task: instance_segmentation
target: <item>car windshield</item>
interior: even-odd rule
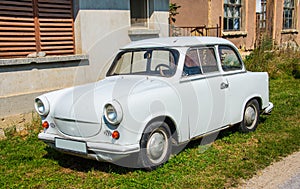
[[[178,51],[170,49],[135,49],[133,50],[125,50],[119,53],[116,57],[112,65],[107,74],[107,76],[120,75],[146,75],[153,76],[170,77],[174,75],[177,69]]]

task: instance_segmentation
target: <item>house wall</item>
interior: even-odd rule
[[[133,40],[152,37],[163,37],[168,36],[168,0],[152,0],[154,9],[149,20],[151,22],[148,28],[131,28],[130,23],[130,0],[105,0],[101,1],[95,0],[73,0],[74,14],[74,20],[76,52],[77,55],[71,56],[66,56],[35,58],[9,59],[8,60],[0,59],[0,117],[30,112],[34,110],[33,101],[35,97],[45,92],[96,81],[104,77],[107,70],[114,56],[120,47],[123,46]]]
[[[252,0],[244,0],[242,4],[243,7],[242,12],[242,23],[241,30],[236,32],[224,32],[223,30],[223,37],[227,39],[232,41],[239,49],[246,50],[250,50],[254,49],[255,42],[256,38],[256,2]]]
[[[176,21],[175,25],[179,27],[188,26],[193,26],[206,25],[209,27],[215,27],[219,22],[220,16],[223,23],[224,12],[223,8],[224,0],[211,0],[207,1],[203,0],[171,0],[172,3],[176,3],[182,7],[178,9],[179,14],[175,17]],[[255,29],[256,25],[256,19],[255,15],[256,9],[256,1],[250,0],[243,0],[242,21],[242,27],[240,31],[229,32],[223,31],[221,36],[231,41],[239,48],[246,50],[250,50],[254,48],[256,33]]]
[[[208,6],[209,4],[207,0],[170,0],[171,3],[177,3],[175,4],[182,6],[177,10],[179,14],[175,16],[176,20],[175,25],[178,26],[185,27],[189,27],[203,25],[208,25],[208,18],[209,20],[208,14],[209,8]]]
[[[272,20],[273,28],[271,31],[272,32],[272,36],[276,45],[280,44],[282,45],[288,42],[296,42],[299,46],[300,44],[300,33],[299,35],[300,27],[300,18],[299,20],[300,12],[300,2],[299,0],[295,0],[295,27],[294,29],[290,29],[284,30],[283,27],[283,6],[284,0],[273,0],[274,2],[270,6],[274,5],[272,6],[274,7],[269,7],[270,10],[275,10],[273,14],[274,16],[270,18]]]

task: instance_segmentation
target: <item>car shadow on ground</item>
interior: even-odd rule
[[[53,160],[57,162],[62,167],[71,169],[75,171],[84,172],[86,173],[93,170],[107,173],[126,174],[135,170],[135,169],[131,168],[123,167],[107,162],[101,162],[94,160],[84,158],[71,155],[65,154],[47,146],[45,149],[47,153],[44,157],[44,158]]]
[[[97,171],[109,173],[122,174],[126,174],[133,171],[140,170],[147,171],[136,167],[135,165],[138,160],[138,154],[135,154],[129,157],[123,159],[115,163],[116,164],[105,162],[101,162],[94,160],[84,158],[71,155],[65,154],[55,150],[50,147],[46,147],[47,154],[43,157],[45,158],[57,161],[60,166],[71,169],[77,171],[84,172],[88,172],[92,170]],[[203,137],[195,140],[193,140],[188,143],[173,147],[173,154],[177,154],[181,153],[185,149],[193,148],[197,148],[200,146],[204,146],[212,143],[216,140],[221,139],[230,135],[235,132],[239,132],[236,126],[220,131]],[[261,119],[261,122],[264,122],[264,119]]]

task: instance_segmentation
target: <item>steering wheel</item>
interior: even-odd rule
[[[165,74],[164,74],[162,69],[160,68],[164,67],[168,69],[169,70],[171,70],[171,67],[169,65],[163,64],[159,64],[155,67],[155,71],[158,71],[158,69],[161,76],[165,76]]]

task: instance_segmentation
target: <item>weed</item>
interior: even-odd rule
[[[289,78],[293,77],[296,78],[300,78],[300,53],[291,49],[276,49],[274,48],[272,40],[268,38],[264,38],[261,43],[259,47],[254,50],[251,54],[246,57],[244,61],[246,66],[248,70],[255,71],[264,72],[268,72],[271,78],[275,79],[282,78]]]

